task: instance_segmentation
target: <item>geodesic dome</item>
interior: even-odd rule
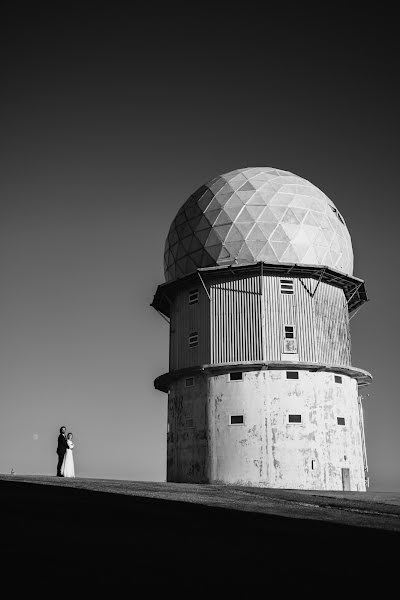
[[[323,265],[351,275],[353,270],[353,254],[350,236],[343,218],[331,200],[320,190],[310,182],[289,172],[267,167],[259,167],[236,170],[214,178],[196,191],[182,206],[171,225],[165,247],[164,264],[166,281],[170,281],[193,272],[198,268],[234,264],[246,264],[262,261],[269,263],[293,263],[301,265]]]

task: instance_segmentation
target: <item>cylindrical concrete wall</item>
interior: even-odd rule
[[[171,384],[168,414],[168,465],[167,480],[172,481],[205,482],[263,486],[279,488],[365,491],[365,479],[362,436],[356,379],[324,371],[316,372],[296,370],[294,365],[292,371],[276,370],[249,370],[233,376],[227,372],[211,375],[206,373],[180,379]]]

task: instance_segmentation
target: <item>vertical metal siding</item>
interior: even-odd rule
[[[259,286],[259,278],[255,276],[236,279],[231,281],[221,280],[214,283],[211,288],[211,362],[217,364],[224,363],[254,361],[262,360],[262,339],[261,298]]]
[[[173,370],[207,363],[217,364],[266,360],[279,361],[283,351],[284,325],[294,325],[299,361],[334,364],[341,366],[351,366],[348,312],[343,291],[339,288],[320,281],[317,291],[317,280],[294,278],[294,295],[280,294],[280,277],[267,275],[246,276],[230,280],[222,279],[213,280],[209,288],[210,300],[200,282],[179,292],[173,302],[171,309],[170,370]],[[199,345],[195,348],[189,348],[188,337],[191,331],[199,331]],[[192,305],[188,304],[189,289],[199,289],[199,303]]]
[[[179,292],[174,301],[171,313],[170,354],[170,370],[174,370],[194,366],[201,364],[208,364],[210,361],[210,337],[209,332],[210,312],[209,299],[200,281],[198,285],[192,285],[188,288]],[[188,300],[189,290],[193,289],[198,289],[199,293],[199,298],[198,302],[190,306]],[[197,347],[193,348],[189,348],[189,333],[197,331],[199,335],[199,342]]]

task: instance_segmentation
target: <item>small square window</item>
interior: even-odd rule
[[[288,419],[289,423],[301,423],[302,421],[302,415],[300,414],[289,414]]]
[[[193,332],[189,334],[189,347],[192,348],[197,347],[198,345],[198,332]]]
[[[280,290],[281,294],[286,294],[293,295],[294,291],[293,288],[293,280],[289,279],[280,279]]]
[[[241,372],[231,372],[230,375],[230,381],[242,381],[243,379],[243,373]]]
[[[285,326],[285,338],[288,339],[293,339],[294,337],[294,330],[293,326]]]
[[[338,375],[335,375],[334,377],[335,383],[342,384],[342,377]]]
[[[298,371],[286,371],[286,378],[289,379],[299,379],[299,375]]]
[[[194,377],[190,377],[185,379],[185,387],[190,387],[194,386]]]
[[[196,288],[195,290],[190,290],[189,293],[189,305],[191,305],[197,303],[198,303],[199,297],[199,292]]]
[[[341,417],[337,417],[337,424],[339,425],[343,425],[344,427],[345,423],[345,418]]]
[[[239,425],[244,424],[244,416],[242,415],[231,415],[230,420],[230,424],[233,425]]]

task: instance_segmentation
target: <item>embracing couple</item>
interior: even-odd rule
[[[66,434],[66,427],[62,426],[60,429],[60,433],[58,437],[57,454],[58,454],[57,475],[59,477],[75,477],[73,453],[74,444],[72,440],[74,435],[71,433]]]

